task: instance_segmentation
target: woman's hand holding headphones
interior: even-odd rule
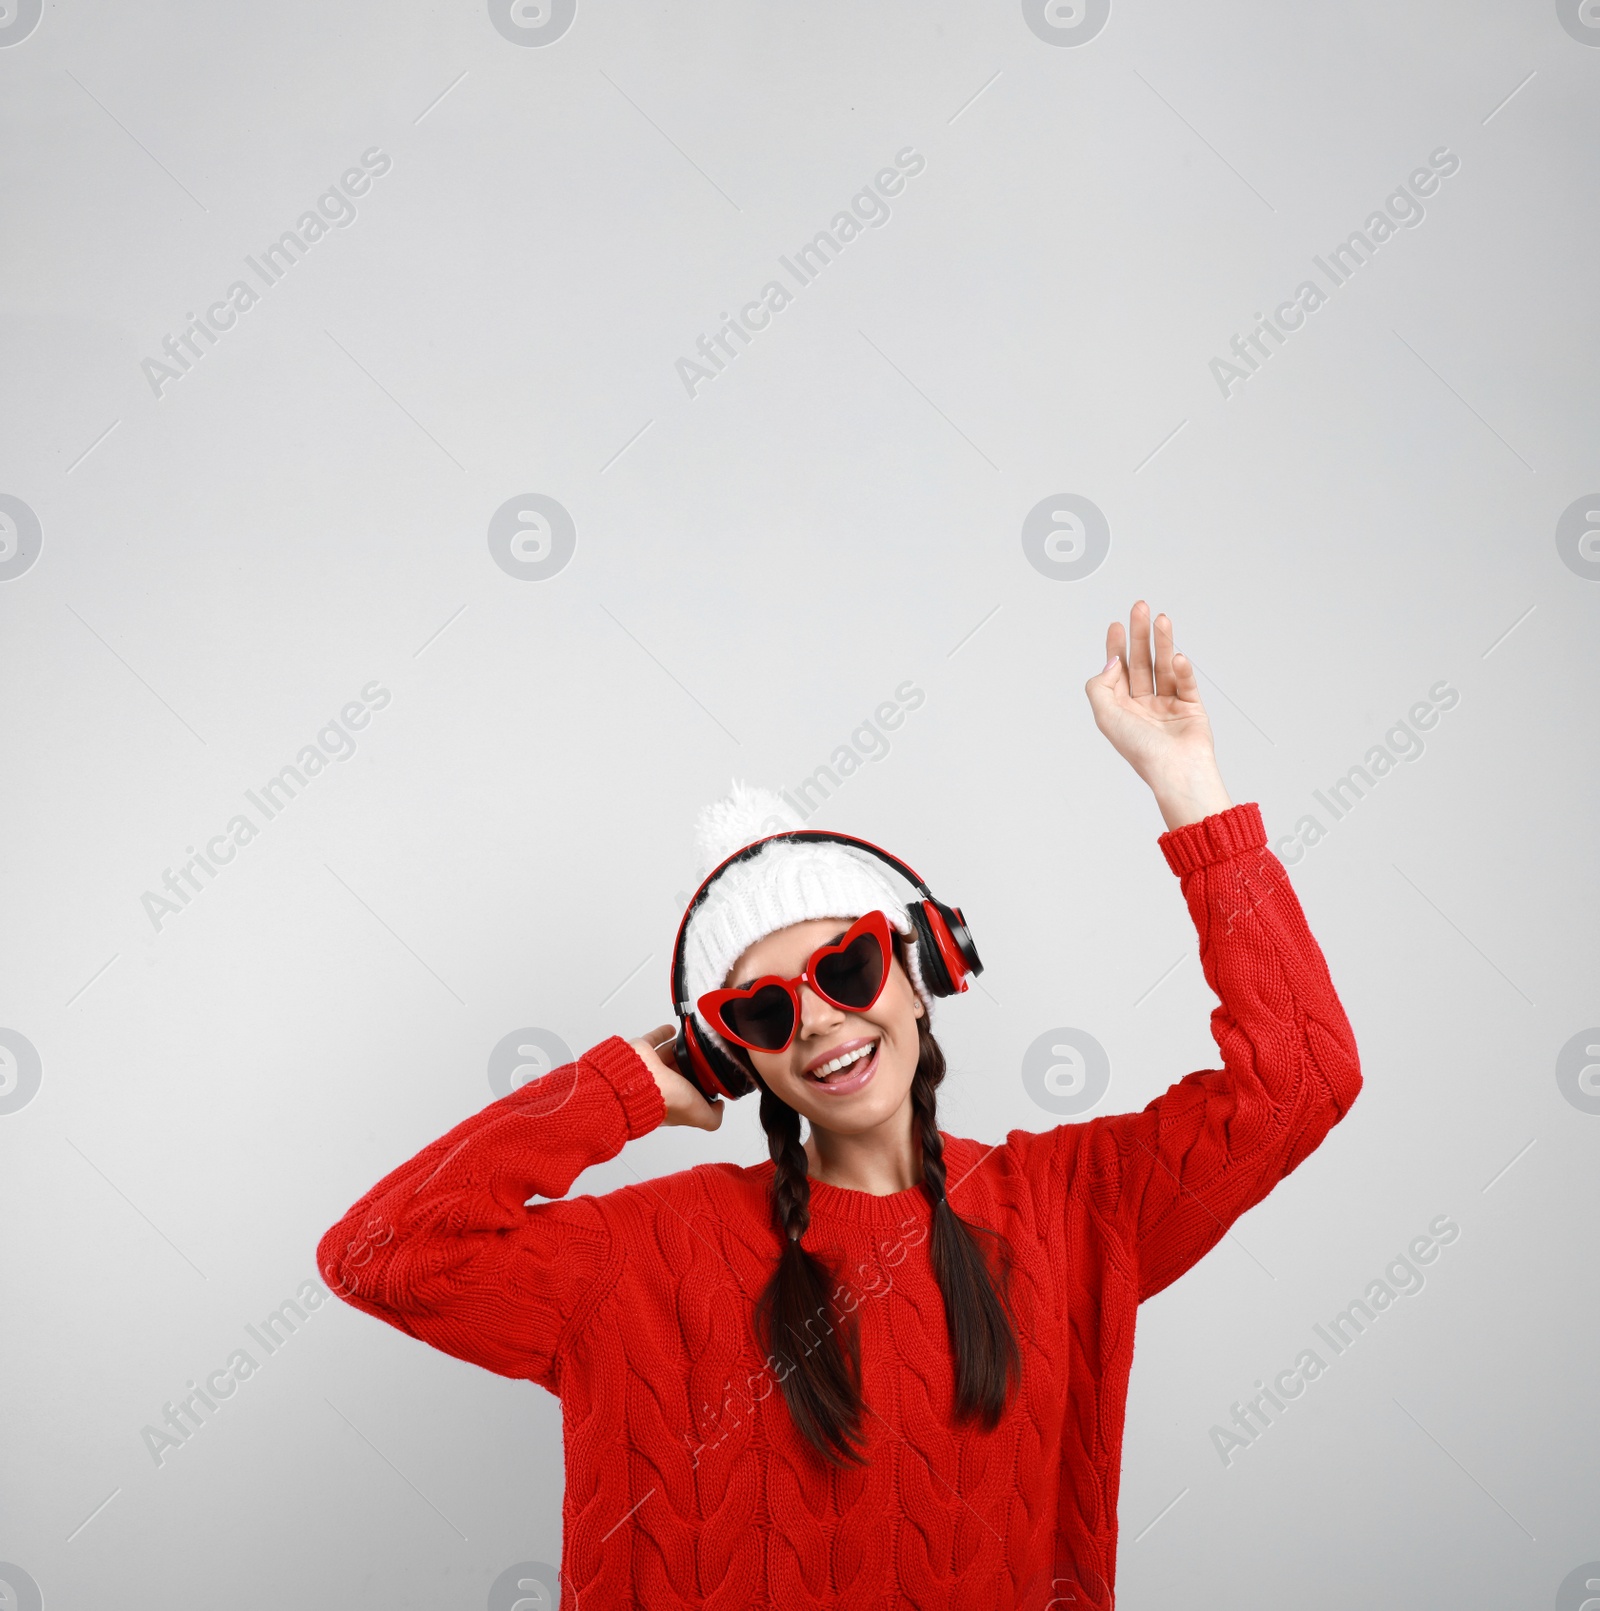
[[[1141,599],[1132,606],[1128,634],[1120,622],[1112,622],[1107,633],[1107,665],[1085,685],[1097,727],[1152,789],[1169,830],[1226,810],[1232,805],[1217,768],[1211,731],[1191,661],[1174,650],[1171,620],[1163,613],[1154,619],[1154,654],[1149,606]]]
[[[691,1126],[713,1131],[719,1128],[723,1118],[724,1104],[721,1100],[710,1102],[677,1070],[674,1046],[676,1027],[672,1024],[663,1024],[629,1043],[640,1056],[656,1080],[666,1106],[665,1125]]]

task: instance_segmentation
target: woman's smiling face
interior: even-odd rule
[[[756,1072],[779,1099],[808,1119],[814,1127],[853,1134],[871,1130],[896,1115],[907,1100],[919,1059],[918,1021],[924,1014],[923,1004],[896,955],[878,1000],[865,1012],[846,1011],[826,1001],[805,984],[800,985],[801,1020],[790,1046],[784,1052],[747,1051]],[[814,951],[839,940],[856,919],[848,917],[809,920],[778,929],[747,949],[728,972],[727,986],[737,989],[762,976],[797,977]],[[826,1068],[827,1081],[817,1077]]]

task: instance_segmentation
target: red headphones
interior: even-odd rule
[[[716,879],[730,866],[751,857],[766,844],[780,840],[835,843],[861,849],[891,867],[914,885],[922,898],[907,905],[924,985],[932,996],[943,997],[967,991],[968,977],[984,970],[961,910],[938,902],[925,882],[908,865],[873,844],[851,836],[816,830],[793,830],[767,836],[739,850],[716,867],[701,884],[686,909],[675,940],[671,974],[672,999],[679,1026],[675,1044],[677,1068],[708,1098],[738,1099],[757,1088],[746,1069],[703,1034],[694,1017],[694,1002],[685,999],[684,944],[689,920]]]

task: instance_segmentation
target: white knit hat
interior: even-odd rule
[[[823,917],[856,918],[874,909],[883,911],[895,929],[913,941],[907,948],[910,979],[931,1019],[932,1000],[925,986],[906,902],[894,889],[885,865],[851,846],[778,840],[719,875],[690,920],[684,941],[685,995],[691,1004],[708,991],[723,987],[731,965],[750,946],[779,929],[795,923]],[[790,805],[773,791],[748,787],[735,779],[730,795],[702,809],[696,821],[697,882],[742,847],[769,835],[806,826]],[[695,1008],[695,1016],[703,1033],[720,1048],[731,1049]]]

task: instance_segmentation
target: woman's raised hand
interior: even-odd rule
[[[674,1048],[676,1025],[664,1024],[629,1042],[643,1060],[656,1080],[666,1106],[665,1125],[686,1125],[713,1131],[720,1127],[725,1105],[723,1101],[708,1102],[688,1079],[678,1072]]]
[[[1157,615],[1152,626],[1148,605],[1142,599],[1132,606],[1127,634],[1120,621],[1111,623],[1106,634],[1107,666],[1087,682],[1086,689],[1097,727],[1151,788],[1169,830],[1231,807],[1216,764],[1212,735],[1191,662],[1173,647],[1172,623],[1165,614]]]

